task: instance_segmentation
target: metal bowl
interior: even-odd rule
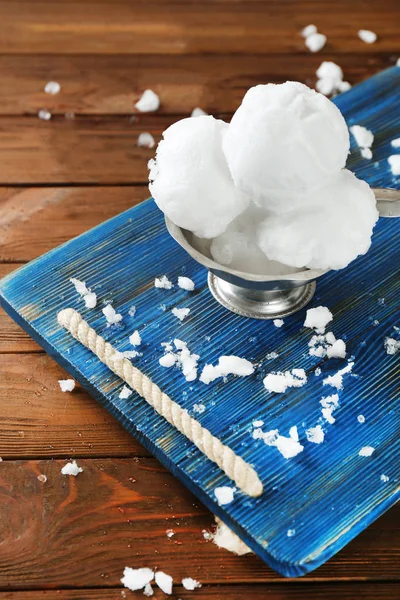
[[[166,226],[171,235],[181,247],[185,249],[192,258],[208,269],[208,286],[215,299],[223,306],[233,312],[245,317],[261,319],[273,319],[287,316],[296,312],[308,304],[314,295],[316,287],[316,279],[329,271],[327,270],[306,269],[302,270],[294,269],[293,273],[282,275],[264,275],[239,271],[220,264],[214,261],[210,252],[210,240],[199,238],[190,231],[181,228],[165,217]],[[389,217],[400,217],[400,191],[387,189],[374,189],[380,216]]]

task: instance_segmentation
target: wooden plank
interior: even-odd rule
[[[0,547],[0,587],[19,590],[58,587],[80,587],[117,586],[125,566],[139,567],[144,566],[155,567],[171,574],[177,582],[183,577],[191,576],[206,584],[223,582],[242,583],[285,581],[254,556],[238,557],[204,540],[202,530],[211,528],[212,516],[195,500],[193,496],[153,459],[102,459],[77,461],[85,470],[76,478],[62,476],[60,470],[65,461],[5,461],[0,464],[0,483],[2,522],[9,525],[3,529]],[[376,522],[328,563],[304,579],[331,580],[342,578],[398,581],[400,510],[399,504]],[[36,477],[40,474],[47,475],[47,483],[40,483]],[[177,533],[171,538],[166,537],[166,530],[171,528]]]
[[[296,583],[288,582],[286,583],[231,585],[224,584],[204,586],[194,592],[187,591],[180,585],[174,585],[174,597],[184,600],[222,600],[254,600],[303,600],[338,600],[354,600],[359,597],[365,600],[398,600],[400,592],[399,583],[372,583],[368,582],[356,583],[340,583]],[[125,589],[117,588],[109,588],[107,589],[86,589],[9,592],[0,592],[0,600],[120,600],[124,598],[144,598],[141,591],[134,594]],[[154,585],[154,591],[153,600],[165,600],[165,594]]]
[[[36,114],[44,106],[54,114],[64,114],[69,111],[78,114],[130,114],[135,110],[134,105],[144,89],[150,88],[156,91],[162,100],[159,113],[189,115],[194,106],[200,106],[211,114],[235,111],[248,88],[259,83],[273,82],[281,83],[287,80],[296,80],[311,84],[315,82],[315,72],[322,60],[320,54],[304,55],[274,55],[238,56],[233,60],[231,55],[194,56],[148,55],[80,55],[60,56],[54,55],[0,56],[0,115]],[[351,55],[330,55],[329,59],[341,65],[347,80],[354,84],[393,64],[396,56],[381,54],[369,54],[362,57]],[[61,85],[61,92],[54,97],[44,93],[44,86],[48,80],[57,80]]]
[[[0,117],[0,184],[63,183],[119,184],[146,183],[148,179],[147,162],[154,154],[154,149],[138,148],[136,144],[138,135],[144,131],[150,131],[158,142],[164,129],[179,118],[154,116],[137,116],[134,123],[127,117],[94,117],[78,118],[73,121],[66,120],[62,117],[46,121],[30,117]]]
[[[308,23],[315,22],[321,31],[328,36],[328,43],[321,54],[355,52],[366,55],[371,49],[356,36],[359,28],[373,29],[380,35],[374,51],[400,53],[400,39],[398,33],[400,6],[397,0],[385,0],[384,8],[373,0],[363,0],[328,2],[321,0],[310,2],[306,0],[282,2],[237,2],[230,4],[228,10],[226,0],[206,4],[199,2],[184,3],[118,1],[96,4],[88,0],[77,3],[53,3],[41,1],[0,1],[0,21],[2,25],[0,53],[26,53],[75,54],[79,53],[112,54],[129,53],[140,54],[253,53],[308,53],[298,32]]]
[[[55,187],[45,188],[0,188],[0,262],[26,262],[44,253],[140,202],[150,196],[147,185],[128,187],[119,187],[59,188]]]
[[[78,385],[72,393],[62,393],[57,380],[71,377],[46,354],[0,354],[0,403],[1,407],[0,424],[0,454],[3,459],[16,457],[131,456],[149,456],[148,452],[130,435]]]

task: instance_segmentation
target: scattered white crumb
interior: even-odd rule
[[[153,112],[157,111],[160,105],[160,101],[159,97],[155,92],[150,89],[146,89],[139,100],[134,106],[141,112]]]
[[[135,350],[130,350],[128,351],[124,351],[120,353],[124,358],[130,359],[138,357],[144,355],[140,352]]]
[[[183,289],[188,291],[192,291],[195,289],[195,285],[192,279],[183,276],[179,276],[178,279],[178,286]]]
[[[57,82],[54,81],[50,81],[45,85],[44,92],[50,95],[55,95],[59,93],[61,88],[60,84]]]
[[[343,71],[339,65],[331,61],[323,61],[316,72],[317,78],[316,87],[317,91],[327,96],[329,96],[339,92],[344,92],[351,88],[351,85],[347,82],[343,80]]]
[[[309,428],[305,431],[306,435],[308,441],[317,444],[323,443],[325,434],[321,425],[316,425],[315,427],[311,427]]]
[[[131,306],[128,312],[128,315],[131,317],[133,317],[136,313],[137,310],[135,306]]]
[[[39,119],[47,121],[51,119],[52,115],[51,114],[48,110],[42,109],[40,111],[39,109],[38,115]]]
[[[172,283],[165,274],[159,278],[155,278],[154,285],[157,288],[170,289],[174,287]]]
[[[340,370],[335,374],[324,379],[323,380],[323,385],[329,385],[339,390],[343,389],[343,375],[347,373],[351,372],[354,364],[353,362],[349,362],[346,367]]]
[[[376,449],[370,446],[365,446],[361,448],[359,452],[359,456],[368,457],[372,455],[375,450]]]
[[[294,529],[289,529],[287,532],[287,537],[292,537],[296,534],[296,530]]]
[[[392,147],[396,148],[400,148],[400,136],[399,138],[393,139],[391,142]]]
[[[119,398],[122,399],[126,399],[130,397],[131,396],[133,392],[130,388],[125,385],[124,385],[119,394]]]
[[[168,529],[167,531],[166,529],[166,534],[168,538],[170,538],[174,536],[175,535],[175,531],[172,529]]]
[[[88,289],[85,283],[75,278],[70,278],[70,281],[74,286],[78,294],[81,295],[84,300],[85,304],[87,308],[94,308],[97,303],[97,297],[95,293]]]
[[[395,355],[400,349],[400,341],[396,340],[393,338],[389,337],[385,337],[384,342],[384,346],[385,350],[388,355]]]
[[[325,46],[327,39],[327,37],[323,34],[317,32],[311,34],[307,36],[305,40],[305,44],[310,51],[314,53],[319,51]]]
[[[315,25],[311,24],[309,25],[308,25],[301,30],[301,35],[306,38],[310,35],[317,33],[317,28]]]
[[[191,117],[193,117],[205,116],[209,113],[207,113],[202,109],[199,107],[195,107],[192,112],[191,115]]]
[[[264,387],[270,392],[283,393],[290,387],[301,387],[307,383],[307,376],[304,369],[292,369],[292,371],[279,372],[275,373],[269,373],[263,380]]]
[[[136,591],[142,589],[153,580],[154,576],[154,572],[149,568],[145,568],[133,569],[129,567],[125,567],[123,577],[121,578],[121,582],[124,586],[132,591]]]
[[[149,597],[153,595],[154,593],[153,589],[150,583],[147,583],[144,588],[143,590],[143,594],[144,596]]]
[[[120,322],[123,318],[121,314],[117,313],[111,304],[107,304],[102,310],[103,313],[106,318],[108,325],[116,324]]]
[[[333,320],[333,316],[331,312],[328,308],[323,306],[319,306],[319,307],[308,309],[306,314],[306,318],[304,322],[304,326],[310,328],[314,329],[317,333],[321,334],[325,333],[326,325]]]
[[[284,325],[284,321],[281,319],[274,319],[273,322],[274,326],[278,328],[282,327]]]
[[[273,351],[273,352],[267,354],[266,357],[267,360],[271,360],[275,359],[279,357],[279,354],[277,352]]]
[[[141,344],[142,340],[138,330],[136,330],[130,335],[129,340],[130,344],[134,346],[138,346]]]
[[[374,43],[377,39],[377,35],[375,32],[368,30],[359,30],[358,33],[358,37],[363,41],[366,43],[370,44]]]
[[[143,132],[139,134],[137,141],[137,145],[138,147],[142,147],[150,149],[154,147],[155,146],[155,142],[154,138],[151,133],[147,132]]]
[[[202,530],[202,533],[205,540],[209,541],[213,539],[213,533],[207,530]]]
[[[175,338],[174,343],[176,351],[174,352],[171,344],[166,342],[161,344],[164,348],[166,354],[159,359],[159,364],[164,367],[168,368],[176,365],[180,367],[185,377],[186,381],[194,381],[197,377],[197,364],[200,356],[196,354],[192,354],[189,350],[187,344],[183,341]]]
[[[169,575],[165,573],[162,571],[157,571],[155,574],[155,581],[158,586],[164,593],[169,595],[172,594],[173,578]]]
[[[373,158],[373,154],[371,149],[369,148],[361,148],[361,150],[360,152],[362,157],[368,160],[370,160]]]
[[[62,392],[72,392],[75,387],[75,381],[72,379],[68,379],[64,380],[58,380],[59,385]]]
[[[212,539],[215,544],[219,547],[241,556],[252,552],[252,550],[223,522],[215,516],[215,520],[217,524],[217,528],[214,534],[210,533],[206,538],[204,530],[203,533],[205,539]]]
[[[169,368],[175,365],[177,359],[175,355],[171,353],[168,353],[164,355],[159,359],[159,364],[165,368]]]
[[[332,408],[324,408],[320,411],[322,412],[323,419],[329,423],[330,424],[334,424],[336,420],[332,415]]]
[[[351,89],[352,87],[352,85],[347,81],[340,81],[342,82],[338,82],[338,88],[339,92],[343,93]]]
[[[83,296],[84,301],[87,308],[93,308],[96,306],[97,302],[97,295],[93,292],[89,292],[89,293]]]
[[[380,479],[383,483],[387,483],[388,482],[390,478],[384,474],[383,473],[380,477]]]
[[[292,458],[304,450],[304,447],[300,444],[298,434],[297,427],[295,426],[290,428],[289,437],[287,437],[280,435],[278,430],[271,430],[264,433],[259,427],[253,431],[252,437],[255,439],[262,439],[266,445],[276,447],[281,454],[287,459]]]
[[[190,308],[180,308],[174,307],[171,312],[176,317],[181,321],[182,321],[188,316],[190,312]]]
[[[332,345],[327,347],[327,354],[328,358],[345,358],[346,354],[346,345],[344,341],[340,339],[335,341]]]
[[[335,424],[335,419],[332,414],[339,406],[339,398],[338,394],[332,394],[331,396],[324,397],[320,400],[322,416],[324,420],[331,424]]]
[[[217,499],[219,505],[224,505],[228,504],[232,502],[234,498],[234,494],[236,490],[236,488],[232,488],[227,486],[223,486],[215,488],[214,493]]]
[[[45,474],[41,474],[37,476],[37,478],[40,482],[45,483],[47,480],[47,476]]]
[[[366,420],[364,416],[360,414],[359,416],[358,414],[357,421],[362,424],[365,423],[365,419]]]
[[[309,347],[309,355],[324,358],[326,355],[329,358],[339,357],[340,358],[344,358],[346,354],[346,343],[342,340],[337,340],[332,332],[328,332],[327,334],[319,334],[313,335],[308,345]]]
[[[251,362],[243,358],[238,357],[234,355],[227,356],[221,356],[216,366],[207,363],[204,367],[200,377],[200,381],[206,384],[208,384],[218,378],[226,376],[230,374],[240,376],[250,376],[254,371],[254,367]]]
[[[187,578],[182,579],[182,584],[184,588],[190,591],[192,591],[198,588],[202,587],[202,584],[196,580],[192,578],[189,577]]]
[[[62,466],[61,472],[63,475],[67,475],[76,476],[84,470],[82,468],[78,466],[75,460],[71,461],[73,462],[67,463],[63,468]]]
[[[317,367],[315,370],[315,376],[320,376],[322,372],[321,368]]]
[[[257,421],[253,421],[252,425],[254,426],[252,427],[258,428],[263,426],[264,424],[265,423],[261,420],[255,420]]]
[[[388,157],[389,166],[390,166],[393,175],[398,176],[396,175],[400,175],[400,154],[396,154],[398,155],[392,155]]]
[[[201,414],[206,410],[206,406],[203,404],[199,404],[195,403],[193,407],[193,411],[196,413]]]
[[[369,150],[373,143],[374,139],[374,135],[371,131],[364,127],[359,125],[355,125],[349,128],[351,133],[355,139],[356,142],[359,148],[363,150]],[[363,157],[368,159],[372,159],[372,150],[371,152],[362,153]]]

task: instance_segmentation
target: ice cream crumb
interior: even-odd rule
[[[128,315],[131,317],[135,316],[137,310],[135,306],[131,306],[128,312]]]
[[[190,308],[180,308],[174,307],[171,312],[176,317],[181,321],[182,321],[188,316],[190,312]]]
[[[204,110],[199,107],[195,107],[192,112],[191,114],[191,118],[192,117],[206,116],[207,114]]]
[[[134,106],[141,112],[153,112],[157,111],[160,106],[160,101],[159,97],[155,92],[150,89],[146,89],[139,100]]]
[[[130,344],[134,346],[138,346],[141,344],[142,340],[138,330],[136,330],[130,335],[129,340]]]
[[[156,572],[155,573],[155,581],[158,586],[164,593],[169,595],[172,594],[173,578],[169,575],[165,573],[162,571],[158,571]]]
[[[252,425],[254,426],[252,427],[258,428],[263,426],[264,424],[265,423],[261,420],[255,420],[257,421],[253,421]]]
[[[191,278],[180,276],[178,278],[178,286],[183,289],[188,291],[192,291],[195,289],[195,285]]]
[[[193,411],[196,413],[201,414],[206,410],[206,406],[203,404],[199,404],[195,403],[193,407]]]
[[[217,517],[215,517],[217,528],[214,534],[210,533],[205,539],[212,539],[217,546],[240,556],[250,553],[252,553],[252,551],[230,528]]]
[[[117,313],[111,304],[107,304],[102,310],[103,313],[106,318],[107,324],[110,325],[119,323],[122,319],[123,318],[121,314]]]
[[[234,498],[234,494],[236,490],[236,488],[232,488],[227,486],[223,486],[215,488],[214,493],[217,499],[218,504],[220,505],[224,505],[228,504],[232,502]]]
[[[396,148],[400,148],[400,136],[399,138],[393,139],[391,142],[392,147]]]
[[[358,414],[357,421],[362,424],[365,423],[365,418],[361,413],[359,416]]]
[[[58,380],[59,385],[62,392],[72,392],[75,387],[75,381],[72,379],[68,379],[64,380]]]
[[[133,392],[130,388],[125,385],[124,385],[121,390],[119,394],[119,398],[121,399],[125,399],[129,398],[132,394]]]
[[[359,148],[363,148],[368,149],[372,146],[374,139],[374,135],[371,131],[364,127],[359,125],[353,125],[349,129],[355,140]]]
[[[187,578],[182,579],[182,584],[184,588],[190,591],[192,591],[198,588],[202,587],[202,584],[196,580],[192,578],[189,577]]]
[[[154,138],[151,133],[147,132],[143,132],[139,134],[137,141],[137,145],[138,147],[142,147],[150,149],[154,147],[155,146],[155,142]]]
[[[216,366],[207,363],[204,367],[200,377],[200,381],[206,384],[208,384],[218,378],[226,376],[230,374],[238,376],[250,376],[254,371],[254,367],[251,362],[243,358],[238,357],[234,355],[227,356],[221,356]]]
[[[390,337],[385,337],[384,342],[384,346],[385,350],[388,355],[395,355],[400,349],[400,341]]]
[[[370,44],[374,43],[377,39],[377,35],[375,32],[368,30],[359,30],[358,33],[358,37],[363,41],[366,43]]]
[[[361,150],[360,152],[362,157],[368,160],[371,160],[373,156],[372,150],[369,148],[361,148]]]
[[[315,376],[317,376],[317,377],[321,375],[322,371],[321,368],[317,367],[315,370]]]
[[[306,430],[306,436],[308,441],[314,443],[319,444],[323,442],[325,434],[321,425],[316,425],[315,427],[311,427]]]
[[[172,283],[165,274],[159,278],[155,278],[154,285],[157,288],[170,289],[174,287]]]
[[[383,483],[387,483],[388,482],[390,478],[384,474],[383,473],[380,477],[380,479]]]
[[[335,424],[335,419],[332,414],[339,406],[339,398],[338,394],[333,394],[330,396],[324,397],[320,400],[322,416],[324,420],[331,424]]]
[[[177,359],[175,355],[171,353],[167,353],[159,359],[159,364],[165,368],[169,368],[175,365]]]
[[[327,37],[323,34],[317,32],[309,35],[305,38],[305,44],[310,51],[314,53],[319,51],[325,46],[327,39]]]
[[[52,115],[51,114],[48,110],[42,109],[40,111],[39,109],[38,115],[39,119],[47,121],[51,119]]]
[[[166,354],[158,360],[161,366],[169,368],[175,364],[180,367],[187,381],[194,381],[197,377],[197,366],[199,355],[190,353],[186,343],[178,339],[174,339],[174,345],[177,351],[173,353],[173,349],[170,343],[162,342]]]
[[[398,155],[392,155],[388,157],[389,166],[390,166],[393,175],[398,176],[396,175],[400,175],[400,154],[396,154]]]
[[[144,587],[143,591],[143,595],[147,597],[151,597],[154,593],[153,589],[150,583],[147,583]]]
[[[70,281],[74,286],[78,294],[81,295],[84,300],[85,304],[87,308],[94,308],[97,303],[97,297],[95,293],[88,289],[85,283],[75,278],[70,278]]]
[[[294,529],[289,529],[287,532],[287,537],[292,537],[296,534],[296,530]]]
[[[149,568],[145,568],[133,569],[129,567],[125,567],[123,575],[123,578],[121,578],[121,582],[124,586],[132,591],[136,591],[142,589],[153,580],[154,576],[154,572]]]
[[[50,81],[45,85],[44,92],[50,95],[55,95],[59,93],[61,88],[60,84],[57,82],[54,81]]]
[[[278,430],[271,430],[263,433],[259,427],[253,431],[252,437],[255,439],[262,439],[266,445],[276,447],[281,454],[287,459],[292,458],[304,450],[304,447],[299,442],[297,427],[295,426],[290,428],[289,433],[289,437],[287,437],[280,435]]]
[[[311,24],[306,26],[301,30],[301,35],[305,38],[306,38],[310,35],[317,33],[317,28],[315,25]]]
[[[130,359],[138,357],[143,355],[142,353],[135,350],[131,350],[133,351],[124,351],[120,353],[124,358]]]
[[[329,96],[335,93],[346,91],[352,86],[347,82],[343,82],[343,72],[340,66],[333,62],[329,61],[323,61],[316,72],[318,79],[316,83],[316,90],[326,96]]]
[[[279,354],[277,352],[273,351],[273,352],[267,354],[266,357],[267,360],[271,360],[275,359],[279,357]]]
[[[37,478],[40,482],[45,483],[47,480],[47,476],[45,474],[41,474],[37,476]]]
[[[310,328],[314,329],[317,333],[321,334],[325,333],[326,325],[333,320],[333,316],[331,312],[327,307],[323,306],[319,306],[315,308],[308,309],[306,314],[306,318],[304,322],[304,326]]]
[[[284,325],[284,321],[281,319],[274,319],[273,322],[274,326],[278,328],[282,327]]]
[[[213,539],[213,533],[207,530],[202,530],[202,533],[205,540],[209,541]]]
[[[347,373],[351,372],[354,364],[353,362],[349,362],[346,367],[340,370],[335,374],[331,376],[329,376],[323,380],[323,385],[329,385],[339,390],[343,389],[343,375]]]
[[[361,448],[359,452],[359,456],[368,457],[372,455],[375,450],[376,449],[370,446],[365,446]]]
[[[304,369],[292,369],[292,371],[269,373],[263,380],[264,387],[270,392],[283,393],[290,387],[302,387],[307,381],[307,376]]]
[[[327,347],[327,354],[328,358],[345,358],[346,354],[346,345],[344,341],[340,339],[335,341],[332,345]]]
[[[172,529],[168,529],[167,531],[166,529],[166,534],[168,538],[170,538],[174,536],[175,535],[175,531]]]
[[[75,460],[71,461],[73,462],[68,463],[62,467],[61,472],[64,475],[69,475],[74,476],[76,477],[79,473],[83,472],[83,468],[82,468],[78,466]]]

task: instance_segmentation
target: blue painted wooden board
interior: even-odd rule
[[[205,270],[195,263],[168,235],[161,214],[151,200],[116,217],[16,271],[1,282],[1,302],[9,314],[196,495],[272,567],[287,577],[305,574],[327,560],[399,499],[400,402],[398,356],[388,356],[383,349],[384,336],[397,334],[400,283],[398,273],[400,262],[400,221],[381,219],[375,230],[371,251],[342,271],[329,273],[318,282],[317,293],[310,306],[326,305],[334,312],[333,332],[347,341],[348,355],[355,358],[354,376],[346,375],[334,426],[327,426],[325,443],[318,445],[306,442],[305,429],[316,424],[320,414],[320,398],[335,391],[322,386],[322,378],[342,367],[344,362],[335,358],[328,361],[309,357],[307,345],[312,332],[302,327],[306,310],[285,319],[284,327],[277,329],[272,322],[244,319],[225,310],[214,301],[207,288]],[[222,507],[215,502],[214,488],[231,484],[230,480],[136,394],[125,401],[118,398],[123,383],[57,324],[57,311],[70,306],[81,312],[90,324],[119,350],[129,350],[128,336],[136,329],[141,331],[143,356],[133,360],[138,367],[220,439],[255,467],[264,485],[264,494],[255,500],[237,492],[232,503]],[[362,160],[354,147],[348,165],[373,185],[397,186],[388,169],[386,158],[392,152],[389,140],[400,136],[399,93],[400,69],[393,67],[336,99],[349,124],[358,123],[370,127],[375,134],[374,159],[377,163]],[[180,371],[160,368],[161,343],[179,337],[201,356],[199,364],[215,363],[221,354],[238,354],[258,365],[254,376],[216,381],[207,386],[198,381],[187,383]],[[251,438],[252,423],[256,418],[265,421],[264,431],[277,428],[284,435],[297,424],[304,452],[287,461],[277,450]],[[279,394],[266,393],[261,381],[267,372],[304,366],[310,378],[306,386]],[[176,286],[171,290],[153,288],[154,277],[166,274],[175,284],[179,275],[189,275],[195,282],[197,291],[189,293]],[[68,279],[72,276],[83,280],[98,294],[98,307],[87,310]],[[109,302],[124,316],[122,326],[107,328],[100,308]],[[191,308],[191,314],[182,324],[170,313],[173,306]],[[369,459],[358,456],[359,449],[367,444],[377,448]],[[196,402],[207,407],[201,415],[192,411]],[[265,356],[274,350],[280,357],[269,361]],[[130,306],[136,305],[136,315],[129,316]],[[357,421],[360,414],[366,416],[364,425]],[[322,376],[315,376],[316,367],[322,368]],[[388,482],[381,481],[382,473],[390,478]],[[287,536],[288,529],[296,530],[292,537]]]

